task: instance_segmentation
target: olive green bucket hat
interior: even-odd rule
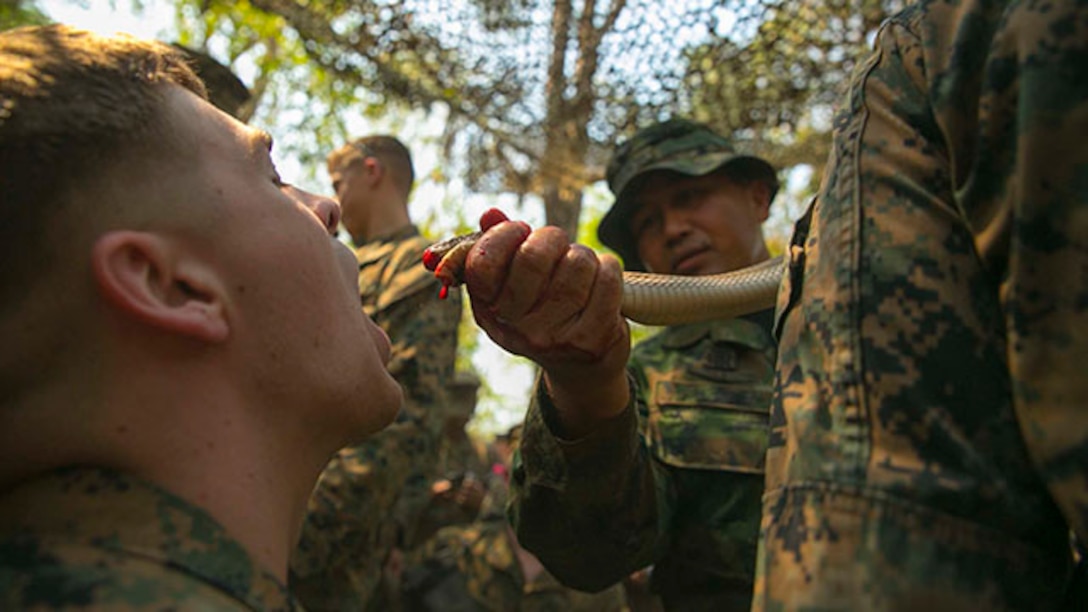
[[[633,212],[640,181],[635,180],[654,170],[668,170],[691,176],[701,176],[735,163],[743,163],[743,176],[766,181],[770,189],[772,202],[779,186],[775,168],[759,157],[737,153],[729,140],[717,134],[704,125],[683,119],[674,119],[645,128],[620,146],[615,153],[607,169],[606,180],[617,200],[602,219],[598,228],[598,239],[621,256],[628,271],[643,271],[644,267],[638,255],[636,241],[629,229],[629,217]]]

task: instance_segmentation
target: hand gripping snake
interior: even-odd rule
[[[621,312],[627,318],[646,325],[671,325],[737,317],[773,307],[783,268],[783,258],[779,256],[745,268],[721,274],[698,276],[685,276],[635,272],[624,272]],[[423,254],[423,263],[444,284],[440,297],[445,297],[449,287],[461,284],[463,270],[468,253],[482,232],[448,238],[431,246]]]

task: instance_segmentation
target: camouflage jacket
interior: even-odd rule
[[[0,494],[0,610],[53,610],[57,609],[239,611],[301,610],[278,579],[259,568],[243,547],[204,511],[171,494],[132,477],[104,469],[69,468],[28,481]]]
[[[391,549],[408,539],[430,497],[429,486],[436,474],[439,432],[445,417],[447,386],[452,382],[461,309],[460,292],[452,291],[447,300],[438,300],[439,282],[422,266],[422,253],[429,243],[411,226],[388,237],[369,242],[355,251],[360,264],[359,280],[363,310],[389,335],[393,346],[389,368],[404,390],[405,402],[396,422],[362,443],[341,450],[326,467],[311,498],[299,545],[291,559],[291,588],[310,610],[365,609],[379,587],[382,566]]]
[[[459,291],[451,291],[445,300],[437,299],[441,284],[422,264],[422,254],[430,243],[420,235],[414,226],[409,226],[389,236],[369,242],[355,250],[360,264],[359,282],[363,310],[388,334],[392,343],[392,358],[388,368],[405,391],[405,416],[423,423],[436,437],[445,420],[440,413],[447,408],[447,390],[453,379],[457,342],[457,329],[461,315],[461,296]]]
[[[544,569],[527,582],[508,523],[500,516],[492,520],[476,522],[470,525],[446,527],[407,557],[405,564],[403,595],[404,610],[451,612],[618,612],[627,608],[624,592],[620,584],[597,594],[579,592],[563,586]]]
[[[621,580],[634,571],[653,563],[652,585],[669,609],[748,609],[753,581],[774,355],[767,312],[758,317],[667,328],[634,348],[629,366],[633,402],[626,412],[580,441],[564,441],[553,436],[547,423],[553,407],[539,385],[527,417],[518,461],[514,468],[511,513],[521,544],[538,556],[563,583],[582,589],[598,589]]]
[[[1088,199],[1088,6],[1081,2],[920,2],[888,21],[880,30],[873,53],[859,65],[835,121],[832,150],[817,199],[795,230],[776,312],[779,347],[755,609],[1058,609],[1069,568],[1068,524],[1083,538],[1088,521],[1088,375]]]

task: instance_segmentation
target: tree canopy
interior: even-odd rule
[[[250,0],[246,2],[178,0],[178,14],[189,45],[206,46],[225,39],[229,63],[248,53],[258,69],[252,87],[259,102],[282,110],[299,91],[308,98],[298,113],[297,128],[314,135],[313,148],[302,156],[319,156],[345,135],[342,120],[329,110],[349,105],[377,115],[392,107],[445,111],[446,127],[441,146],[448,160],[475,192],[535,195],[543,199],[548,221],[575,232],[585,187],[601,179],[613,145],[647,123],[678,114],[704,121],[785,169],[800,164],[819,165],[826,154],[830,110],[838,91],[881,20],[901,3],[893,0],[530,0],[334,0],[314,3],[297,0]]]

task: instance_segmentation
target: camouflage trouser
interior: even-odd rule
[[[1071,2],[921,2],[884,24],[872,55],[859,65],[835,122],[833,147],[819,195],[796,229],[775,315],[779,347],[754,609],[1058,609],[1070,577],[1069,528],[1084,536],[1088,513],[1088,405],[1088,343],[1088,8]]]

